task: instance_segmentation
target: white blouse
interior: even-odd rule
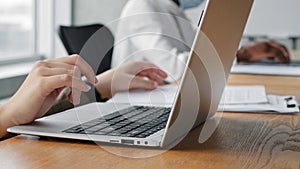
[[[178,80],[181,76],[184,70],[185,66],[196,32],[196,26],[191,23],[177,4],[176,4],[171,0],[130,0],[125,6],[122,12],[118,25],[117,31],[115,35],[115,43],[112,61],[112,67],[116,67],[123,63],[131,61],[149,61],[155,64],[169,74],[168,81],[172,82]]]

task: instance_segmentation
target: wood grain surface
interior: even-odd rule
[[[258,169],[262,168],[279,169],[296,169],[300,168],[300,116],[291,114],[287,115],[251,113],[217,113],[218,117],[222,117],[220,124],[210,139],[204,143],[198,143],[198,138],[202,128],[201,126],[191,132],[181,143],[171,150],[147,149],[124,147],[98,145],[92,142],[44,138],[29,136],[19,136],[0,142],[0,168],[32,169],[39,168],[79,168],[92,168],[111,169],[115,168],[126,169],[144,168],[178,169],[241,169]],[[229,84],[233,85],[248,84],[261,84],[266,85],[268,93],[285,95],[290,94],[296,95],[300,100],[300,77],[261,76],[247,75],[231,75],[229,79]],[[151,154],[158,154],[151,157],[139,158],[133,158],[123,157],[127,155],[139,157],[144,156],[151,156]]]

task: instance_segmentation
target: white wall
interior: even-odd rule
[[[291,35],[300,35],[300,19],[297,18],[300,16],[300,0],[255,0],[253,8],[245,33],[249,35],[276,35],[280,36]],[[116,19],[119,17],[121,10],[123,6],[128,0],[74,0],[74,24],[83,24],[99,22],[104,24]],[[191,18],[192,21],[196,23],[199,17],[203,4],[201,7],[187,11],[187,15]],[[115,28],[110,28],[114,31]]]
[[[53,57],[54,54],[53,49],[53,38],[54,34],[53,17],[53,10],[54,2],[53,0],[49,1],[37,1],[37,5],[38,9],[37,14],[37,49],[38,49],[37,53],[41,54],[47,57]]]
[[[245,35],[250,36],[264,35],[284,45],[289,49],[293,49],[291,40],[287,40],[287,37],[292,36],[296,36],[300,37],[300,0],[254,0],[254,4],[245,30]],[[114,34],[117,26],[116,24],[109,24],[110,23],[118,19],[120,15],[122,9],[128,0],[73,0],[74,5],[74,9],[73,23],[77,25],[96,23],[107,24]],[[185,11],[187,15],[194,24],[197,24],[199,18],[202,10],[206,4],[199,5],[199,7]],[[300,39],[298,39],[297,44],[297,49],[300,49]],[[248,40],[244,38],[241,43],[243,44],[248,42]]]
[[[67,55],[67,53],[58,35],[57,30],[60,24],[61,25],[70,25],[72,21],[72,0],[55,0],[55,4],[54,18],[55,16],[54,23],[54,38],[53,47],[54,45],[53,57],[61,57]]]
[[[251,11],[245,31],[245,35],[266,35],[272,37],[278,37],[282,38],[288,36],[300,36],[300,0],[254,0],[254,4]],[[198,19],[198,12],[204,8],[204,4],[195,9],[192,9],[187,12],[188,17],[195,23]]]
[[[67,54],[65,49],[59,37],[58,36],[57,29],[59,25],[71,25],[72,12],[71,14],[72,8],[72,4],[71,0],[48,0],[46,1],[38,1],[38,23],[37,30],[38,34],[37,45],[38,52],[48,58],[52,58],[64,56]]]
[[[116,28],[116,24],[109,24],[113,22],[119,18],[121,13],[122,9],[128,0],[74,0],[74,18],[73,23],[76,25],[95,23],[108,24],[113,33],[114,32]],[[201,12],[204,6],[204,4],[199,7],[200,8],[192,9],[187,11],[187,15],[191,20],[193,22],[196,24],[200,16],[200,12]]]
[[[255,0],[253,8],[246,30],[246,34],[259,34],[259,35],[263,34],[271,36],[278,36],[282,37],[283,36],[300,35],[300,0]]]
[[[76,25],[95,23],[108,24],[119,18],[121,12],[124,5],[126,4],[127,0],[75,0],[73,1],[74,5],[73,14],[74,14],[73,19],[73,23]],[[113,26],[109,28],[114,32],[116,28]]]

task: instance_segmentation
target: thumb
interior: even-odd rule
[[[59,93],[60,92],[56,90],[54,91],[49,95],[47,97],[44,101],[44,102],[39,111],[39,113],[38,111],[35,118],[37,118],[41,117],[53,106],[55,102],[57,97],[58,97]]]

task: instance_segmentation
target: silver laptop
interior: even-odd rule
[[[16,126],[8,129],[8,132],[14,133],[63,138],[85,140],[108,143],[142,146],[159,147],[165,147],[176,145],[193,128],[199,125],[216,112],[220,100],[245,26],[253,1],[254,0],[231,0],[230,2],[222,0],[209,0],[206,5],[203,16],[194,41],[187,64],[176,95],[174,102],[171,107],[149,106],[136,106],[128,104],[106,103],[92,103],[69,110],[50,116],[39,119],[28,125]]]

